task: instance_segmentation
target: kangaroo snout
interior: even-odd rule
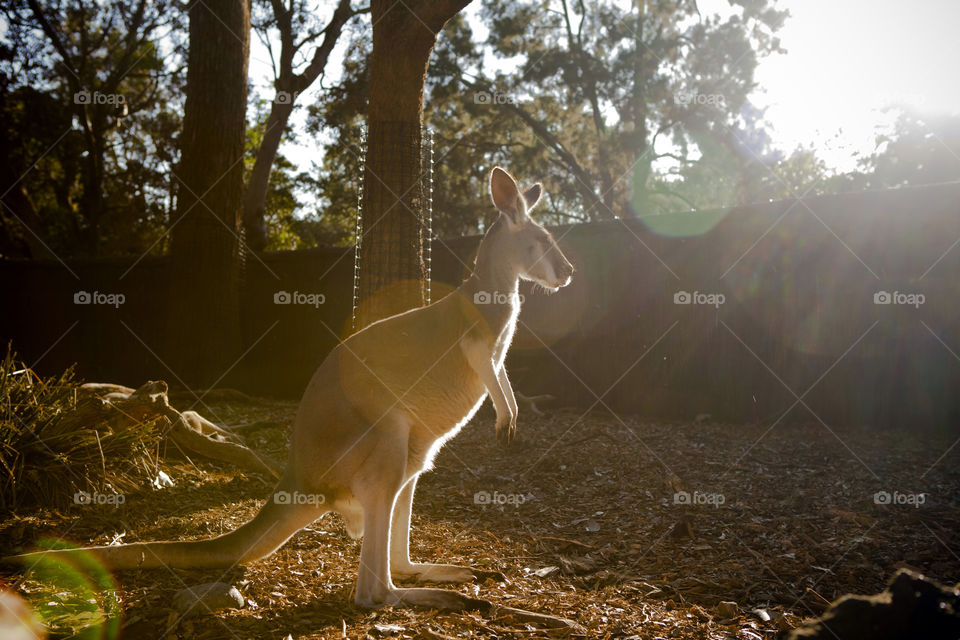
[[[572,277],[574,270],[572,266],[560,274],[557,278],[550,282],[550,287],[555,290],[567,286],[572,281]]]
[[[572,277],[575,270],[573,266],[566,257],[555,244],[554,249],[554,258],[548,264],[549,277],[547,279],[550,288],[556,290],[566,286],[572,281]]]
[[[575,271],[575,269],[572,264],[565,260],[564,269],[561,271],[560,276],[561,283],[555,286],[559,287],[558,288],[567,286],[572,280],[572,277]]]

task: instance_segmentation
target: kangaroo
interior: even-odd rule
[[[497,166],[490,175],[490,194],[499,214],[482,239],[472,274],[461,286],[437,302],[378,321],[347,338],[330,353],[310,380],[296,414],[288,462],[274,493],[253,519],[232,532],[207,540],[181,542],[165,541],[31,553],[9,558],[24,561],[89,554],[107,567],[118,569],[168,566],[181,568],[228,567],[269,556],[299,530],[330,511],[340,513],[350,536],[363,537],[354,602],[359,606],[412,605],[452,609],[470,608],[478,602],[454,591],[436,588],[398,588],[392,577],[439,583],[461,583],[489,574],[466,567],[412,562],[408,553],[411,508],[418,476],[431,468],[439,449],[469,421],[488,394],[496,411],[496,436],[505,445],[515,436],[518,406],[504,364],[520,310],[519,279],[530,280],[553,292],[570,283],[574,269],[548,231],[528,216],[542,195],[540,183],[522,192],[509,173]]]

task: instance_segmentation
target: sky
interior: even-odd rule
[[[960,113],[960,84],[955,66],[960,59],[960,0],[792,0],[782,3],[792,14],[779,33],[787,53],[762,59],[755,74],[759,89],[752,101],[766,110],[766,120],[773,126],[772,137],[776,147],[789,151],[799,145],[814,146],[827,165],[843,171],[856,168],[856,153],[868,155],[874,150],[877,128],[890,124],[892,116],[882,108],[897,101],[927,113],[945,112]],[[700,1],[702,12],[709,5],[726,5],[725,0]]]
[[[751,98],[754,104],[765,109],[774,147],[788,152],[800,146],[813,147],[828,166],[842,172],[855,169],[858,157],[874,152],[877,135],[889,129],[894,115],[883,109],[897,102],[926,113],[960,113],[960,84],[956,64],[960,59],[960,0],[782,0],[777,6],[790,10],[791,16],[779,33],[785,53],[762,58],[756,71],[757,89]],[[272,79],[267,51],[254,39],[250,64],[255,84],[269,96]],[[303,170],[309,170],[311,160],[317,159],[317,149],[306,140],[302,146],[287,144],[280,150]],[[732,10],[727,0],[697,0],[702,14],[729,15]],[[338,77],[336,67],[343,50],[342,42],[330,60],[327,85]],[[302,123],[304,110],[299,108],[294,114],[294,127]],[[310,101],[321,89],[315,85],[301,100]]]

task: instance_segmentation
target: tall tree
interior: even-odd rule
[[[184,114],[180,164],[176,172],[179,181],[177,214],[171,246],[171,276],[168,315],[168,351],[174,372],[189,384],[209,385],[217,382],[237,357],[241,345],[239,307],[241,210],[243,191],[243,168],[250,23],[249,4],[242,0],[196,0],[189,5],[189,45],[186,101]]]
[[[449,21],[432,54],[426,89],[425,117],[436,136],[438,158],[434,197],[434,230],[449,236],[481,231],[486,208],[482,206],[483,167],[506,162],[519,173],[542,179],[548,195],[538,214],[549,223],[570,223],[716,205],[710,197],[720,191],[724,201],[739,197],[741,162],[755,161],[753,154],[728,144],[749,135],[753,73],[760,57],[780,51],[776,33],[786,16],[769,0],[733,0],[728,17],[698,15],[695,3],[660,0],[637,2],[630,8],[609,0],[587,3],[553,0],[549,2],[486,0],[478,10],[489,33],[483,42],[470,29],[477,23],[458,16]],[[366,44],[358,38],[349,52],[342,86],[329,91],[317,112],[338,143],[327,147],[324,169],[329,172],[322,196],[334,199],[331,211],[351,206],[336,188],[353,180],[352,148],[356,147],[356,96],[365,93]],[[716,179],[724,184],[686,189],[685,179]],[[688,171],[692,165],[704,165],[700,171]]]
[[[371,0],[371,15],[373,29],[370,62],[370,88],[367,115],[367,154],[363,183],[362,223],[363,229],[361,260],[359,326],[363,325],[425,303],[422,210],[425,195],[421,178],[423,96],[429,59],[439,33],[447,21],[469,4],[470,0],[422,0],[407,2]]]
[[[538,144],[549,151],[550,160],[574,178],[571,185],[579,191],[590,219],[645,215],[679,203],[673,184],[681,169],[701,156],[699,141],[713,137],[725,137],[736,124],[754,86],[753,74],[760,56],[781,51],[776,33],[789,14],[774,8],[773,0],[730,0],[732,12],[726,17],[700,15],[696,3],[670,0],[637,0],[629,10],[610,0],[588,3],[560,0],[552,11],[542,11],[537,2],[486,1],[483,8],[491,24],[490,43],[499,58],[519,58],[519,74],[466,73],[468,86],[503,92],[508,99],[489,107],[512,112],[538,137]]]
[[[102,242],[101,225],[106,214],[104,185],[110,136],[124,118],[150,106],[157,87],[154,77],[163,60],[152,41],[160,28],[167,25],[168,2],[138,2],[84,3],[67,4],[59,1],[42,5],[36,0],[26,0],[34,25],[44,34],[57,59],[57,68],[81,130],[86,154],[83,159],[82,190],[79,202],[84,224],[81,230],[89,254],[99,254]],[[25,17],[14,2],[6,11],[8,18],[23,24]]]
[[[275,95],[245,194],[243,219],[247,245],[253,250],[263,250],[267,243],[267,232],[264,218],[271,172],[281,140],[299,94],[308,88],[323,73],[330,55],[345,25],[353,17],[370,9],[352,9],[350,0],[340,0],[326,26],[321,29],[307,28],[309,10],[301,0],[271,0],[272,18],[257,25],[258,32],[265,34],[273,27],[279,32],[280,46],[279,56],[275,61]],[[299,72],[295,72],[295,57],[306,45],[322,37],[322,41],[315,49],[308,65]]]
[[[166,0],[144,3],[118,1],[81,3],[70,0],[0,3],[0,12],[6,28],[0,34],[0,146],[6,151],[0,159],[0,171],[4,254],[69,257],[81,255],[141,255],[152,247],[163,248],[159,239],[172,211],[170,171],[177,157],[182,103],[182,65],[185,36],[185,17]]]
[[[948,182],[960,179],[960,158],[956,150],[960,148],[960,116],[942,113],[921,113],[901,108],[892,132],[878,136],[876,152],[861,162],[861,168],[869,172],[869,187],[880,189]]]
[[[0,255],[56,260],[64,248],[53,230],[61,216],[49,213],[71,211],[71,187],[79,181],[80,172],[76,166],[83,148],[79,135],[71,130],[71,114],[61,101],[27,86],[8,91],[10,76],[5,73],[0,74],[0,146],[5,151],[0,156],[0,218],[3,232],[0,238]]]

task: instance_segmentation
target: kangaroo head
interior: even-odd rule
[[[528,213],[536,206],[542,194],[542,185],[537,183],[522,193],[513,177],[499,166],[491,172],[490,187],[492,199],[500,214],[502,229],[498,232],[499,259],[508,263],[501,266],[512,269],[521,279],[533,281],[550,290],[554,291],[570,282],[574,268],[563,254],[550,232],[531,218]]]

